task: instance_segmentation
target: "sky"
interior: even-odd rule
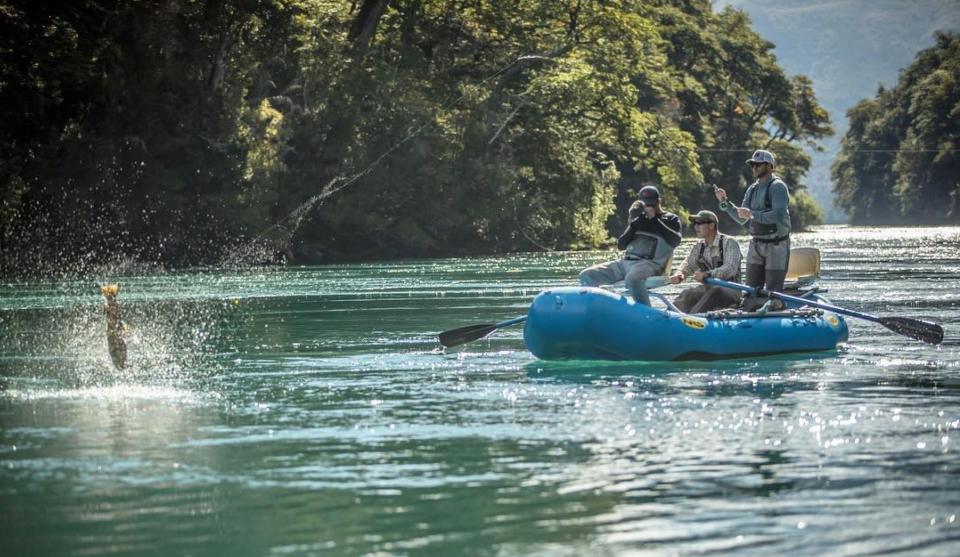
[[[830,166],[839,148],[840,140],[847,127],[845,112],[861,99],[874,97],[880,84],[888,88],[896,85],[899,71],[909,66],[918,52],[933,45],[935,31],[960,32],[960,0],[714,0],[714,8],[718,11],[729,5],[746,12],[760,35],[777,46],[774,51],[781,65],[789,75],[804,74],[812,78],[819,101],[830,113],[837,135],[823,142],[826,154],[813,154],[813,166],[805,179],[810,191],[824,209],[829,222],[842,222],[846,215],[833,207],[830,179]]]

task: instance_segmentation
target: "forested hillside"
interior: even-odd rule
[[[873,96],[881,84],[890,87],[896,83],[899,71],[907,67],[919,51],[934,45],[934,32],[960,30],[960,2],[954,0],[807,0],[716,0],[715,7],[731,5],[750,14],[755,30],[776,45],[775,52],[781,65],[789,72],[807,75],[813,80],[818,100],[829,113],[839,135],[822,140],[823,152],[811,152],[812,164],[805,180],[811,194],[825,211],[827,222],[846,222],[847,216],[835,204],[830,168],[840,149],[840,137],[848,128],[846,112],[862,99]]]
[[[884,223],[931,224],[960,221],[960,35],[939,34],[935,46],[919,53],[911,66],[903,71],[895,88],[880,90],[875,98],[862,101],[849,111],[850,127],[843,139],[841,151],[832,169],[838,203],[848,212],[853,223]]]
[[[660,183],[668,208],[681,212],[716,206],[701,182],[722,183],[739,199],[748,178],[743,161],[755,147],[767,147],[778,155],[778,172],[793,186],[811,164],[801,149],[833,132],[806,76],[787,76],[746,15],[731,8],[714,14],[708,0],[619,1],[472,0],[76,1],[65,3],[0,0],[0,208],[3,274],[82,271],[123,261],[169,265],[221,264],[257,241],[252,260],[322,261],[451,255],[599,246],[622,227],[623,209],[643,181]],[[792,212],[800,225],[816,221],[819,211],[807,194],[794,187]]]

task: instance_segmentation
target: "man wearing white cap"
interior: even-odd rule
[[[706,278],[711,277],[730,281],[739,282],[742,256],[739,245],[734,238],[718,233],[718,216],[710,210],[702,210],[689,218],[699,241],[692,248],[684,263],[677,273],[670,277],[671,284],[679,284],[686,278],[691,276],[701,284],[682,291],[673,302],[677,308],[686,313],[702,313],[736,306],[740,300],[740,292],[735,290],[703,284]]]
[[[674,249],[681,243],[681,224],[678,216],[663,210],[658,189],[652,185],[645,185],[638,193],[638,198],[629,209],[629,226],[618,239],[618,248],[624,250],[623,259],[602,263],[583,270],[578,277],[582,286],[597,286],[613,284],[622,280],[637,302],[650,305],[645,280],[650,277],[664,275],[670,271],[666,267],[671,259]]]
[[[750,165],[756,181],[747,188],[741,208],[728,202],[726,190],[717,187],[714,191],[722,209],[740,224],[747,224],[751,238],[748,248],[746,266],[746,284],[755,287],[764,287],[769,291],[782,291],[789,261],[791,224],[789,210],[789,191],[784,181],[773,173],[776,158],[768,150],[756,150],[746,163]],[[767,300],[748,296],[744,301],[744,309],[756,309]],[[770,300],[770,306],[780,306],[779,300]]]

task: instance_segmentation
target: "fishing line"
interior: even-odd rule
[[[943,150],[935,149],[856,149],[854,150],[843,150],[843,152],[850,153],[929,153],[952,152],[958,152],[960,149],[945,149]],[[699,152],[735,152],[752,153],[753,149],[735,149],[713,148],[694,148]]]
[[[420,125],[382,153],[361,171],[351,176],[339,175],[333,178],[321,188],[320,192],[302,203],[287,215],[265,229],[243,247],[236,249],[225,257],[221,265],[231,267],[245,266],[255,262],[267,262],[279,248],[288,244],[306,216],[312,209],[331,196],[345,189],[374,170],[386,157],[417,136],[426,128],[433,123],[428,121]],[[535,60],[556,61],[552,57],[540,55],[521,55],[477,83],[478,87],[503,74],[520,62]],[[466,97],[466,91],[454,100],[440,106],[441,110],[449,109]],[[500,129],[494,137],[500,134]]]

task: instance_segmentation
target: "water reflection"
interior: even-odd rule
[[[959,538],[956,446],[960,426],[956,324],[960,321],[955,270],[960,229],[828,229],[796,238],[824,250],[824,284],[837,304],[880,314],[928,314],[947,325],[947,341],[940,349],[912,342],[877,325],[851,320],[851,343],[839,352],[705,363],[540,362],[525,351],[519,327],[444,354],[434,352],[437,331],[519,315],[545,285],[573,284],[577,269],[610,256],[606,253],[548,254],[232,272],[124,277],[130,321],[147,335],[130,374],[117,374],[109,368],[95,284],[72,283],[4,286],[0,293],[0,537],[10,555],[131,553],[254,554],[695,554],[949,553]]]

